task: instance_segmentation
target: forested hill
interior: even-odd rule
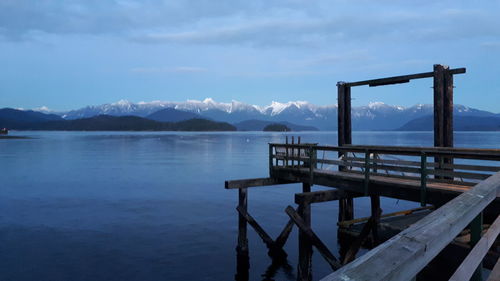
[[[136,116],[118,116],[100,115],[95,117],[70,120],[63,120],[39,122],[21,122],[9,123],[8,121],[0,119],[0,127],[6,127],[10,129],[27,130],[54,130],[77,131],[236,131],[236,127],[230,124],[223,122],[218,122],[202,119],[192,119],[179,122],[160,122]]]

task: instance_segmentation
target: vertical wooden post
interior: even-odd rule
[[[269,156],[267,157],[269,157],[268,161],[269,167],[269,174],[271,178],[273,175],[273,146],[270,142],[269,147],[269,152],[268,150]],[[276,164],[277,166],[277,161]]]
[[[249,255],[247,233],[247,223],[244,217],[239,213],[238,220],[238,244],[236,249],[237,255],[237,271],[235,276],[235,280],[242,281],[247,281],[249,278]],[[239,207],[247,211],[247,188],[239,188],[239,201],[238,203]]]
[[[338,95],[337,99],[338,105],[337,109],[338,111],[338,146],[343,146],[345,143],[345,110],[345,91],[346,87],[344,82],[339,82],[337,83],[338,91]],[[339,157],[343,156],[343,152],[339,152]],[[339,166],[339,170],[342,170],[343,166]]]
[[[444,66],[437,63],[434,67],[434,79],[433,83],[434,93],[434,146],[436,147],[440,147],[444,146],[444,119],[443,121],[444,113]]]
[[[297,279],[301,281],[307,281],[312,280],[312,274],[311,270],[312,260],[312,246],[307,235],[303,231],[299,230],[299,262]],[[304,202],[299,205],[298,209],[298,213],[303,220],[306,226],[311,227],[311,208],[310,203]],[[311,192],[311,187],[308,183],[303,183],[303,192]]]
[[[351,109],[351,88],[346,86],[345,85],[344,95],[345,93],[344,104],[345,102],[344,109],[345,107],[344,112],[345,115],[344,120],[345,124],[344,128],[345,130],[344,139],[345,137],[343,145],[344,144],[352,144],[352,130]]]
[[[454,88],[453,81],[453,75],[451,74],[448,66],[444,67],[443,80],[444,78],[443,84],[444,86],[443,106],[443,146],[448,147],[453,147],[454,145],[453,118],[453,112],[454,108],[453,97],[453,92]],[[443,160],[444,163],[449,164],[453,164],[453,157],[445,157]],[[444,178],[453,180],[453,177],[446,177]],[[453,171],[453,169],[445,169],[449,171]]]
[[[481,238],[482,232],[483,217],[482,212],[469,224],[470,230],[470,245],[472,249],[477,243],[478,243]],[[482,263],[480,263],[480,264],[472,276],[471,280],[474,281],[482,281]]]
[[[453,75],[451,74],[448,66],[445,66],[443,76],[444,81],[443,84],[444,89],[443,104],[443,146],[448,147],[454,147],[453,134],[453,105],[454,107],[453,96],[454,87],[453,80]]]
[[[427,157],[424,152],[423,154],[422,152],[421,159],[421,166],[420,170],[421,176],[421,188],[420,192],[421,206],[426,206],[427,200],[426,194],[427,190],[426,183],[427,185]]]
[[[369,188],[370,170],[370,154],[369,150],[366,150],[365,152],[364,175],[364,194],[366,197],[369,193]]]
[[[248,251],[247,229],[247,223],[243,215],[239,214],[238,221],[238,250],[247,251]],[[247,209],[247,192],[248,194],[247,188],[240,188],[239,191],[239,201],[238,206],[244,210],[246,213]]]
[[[434,147],[444,147],[444,91],[444,66],[439,64],[435,64],[433,71],[434,72],[433,83],[434,93],[433,97],[434,101]],[[434,168],[440,170],[442,169],[442,164],[441,157],[435,157],[434,162],[438,165]],[[435,174],[434,178],[441,178],[443,177]]]
[[[370,195],[371,205],[371,216],[373,219],[373,229],[372,227],[373,241],[374,245],[377,245],[379,240],[378,229],[378,227],[380,219],[381,212],[380,203],[380,197],[377,193],[377,195],[373,194],[374,195]]]
[[[346,144],[351,144],[352,142],[351,108],[351,91],[350,87],[346,86],[345,82],[337,82],[338,92],[338,146],[343,146]],[[348,198],[344,199],[339,199],[339,209],[338,220],[341,221],[346,220],[350,220],[354,218],[353,209],[353,198]],[[339,166],[339,172],[346,168],[343,166]],[[340,157],[344,155],[344,152],[339,152],[338,156]]]

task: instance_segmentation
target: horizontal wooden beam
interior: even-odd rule
[[[428,156],[437,156],[461,158],[466,159],[487,160],[500,161],[500,149],[486,149],[464,148],[438,147],[418,147],[396,146],[383,146],[379,145],[375,146],[365,145],[354,145],[332,146],[323,146],[317,145],[312,147],[315,151],[326,151],[349,152],[356,152],[363,153],[369,150],[369,153],[389,154],[415,156],[419,156],[424,153]],[[310,148],[310,145],[296,144],[270,143],[274,146],[278,147],[299,148],[306,149]]]
[[[397,181],[397,177],[392,181],[379,181],[376,176],[371,176],[370,181],[370,193],[373,192],[382,196],[411,201],[420,202],[420,181]],[[350,172],[330,174],[328,171],[315,171],[313,178],[313,184],[318,185],[335,188],[359,194],[364,192],[363,187],[364,175]],[[302,182],[309,182],[310,176],[308,171],[289,168],[274,168],[273,172],[277,178]],[[441,189],[427,189],[428,203],[440,205],[447,202],[460,194],[460,192]],[[408,182],[413,182],[412,186]],[[379,177],[385,179],[388,177]]]
[[[297,183],[290,181],[282,180],[274,178],[255,178],[251,179],[233,180],[225,181],[225,188],[228,189],[236,189],[252,187],[264,186],[277,185],[288,184]]]
[[[322,281],[369,280],[409,280],[413,278],[481,212],[495,199],[500,186],[500,172],[478,184],[473,188],[452,200],[384,243],[337,271],[325,277]]]
[[[360,197],[364,194],[358,193],[348,192],[344,190],[338,189],[333,189],[331,190],[326,190],[310,192],[300,193],[295,193],[295,203],[300,205],[301,204],[308,203],[306,204],[325,202],[349,198]]]
[[[375,79],[353,82],[338,82],[340,83],[344,83],[346,87],[350,87],[366,85],[375,86],[387,85],[401,83],[409,82],[411,80],[425,78],[429,78],[434,77],[434,72],[424,72],[426,73],[421,73],[406,75],[396,76],[384,78]],[[461,74],[466,73],[466,68],[457,68],[449,70],[450,74]]]
[[[484,234],[471,251],[449,280],[452,281],[469,281],[472,276],[474,272],[488,252],[491,247],[495,241],[500,232],[500,216],[498,216],[494,223],[489,227],[488,231]]]

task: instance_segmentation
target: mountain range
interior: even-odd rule
[[[322,130],[337,130],[337,105],[316,105],[303,101],[293,101],[285,103],[273,102],[267,106],[258,106],[235,101],[228,103],[217,102],[212,99],[208,98],[202,101],[196,100],[189,100],[185,102],[179,102],[159,101],[134,103],[124,100],[114,103],[95,106],[90,106],[58,114],[67,120],[85,118],[103,114],[107,115],[120,116],[132,115],[149,118],[160,121],[176,121],[153,116],[163,109],[173,109],[187,113],[191,113],[193,118],[202,118],[235,124],[245,121],[252,120],[267,121],[275,123],[288,122],[296,125],[312,127]],[[371,102],[367,106],[352,107],[352,125],[354,130],[393,130],[403,127],[406,123],[418,118],[433,115],[433,106],[428,104],[420,104],[408,107],[390,105],[380,102]],[[460,105],[454,105],[454,116],[500,117],[500,115],[493,113]]]
[[[177,123],[192,119],[229,123],[240,131],[260,131],[268,125],[277,123],[288,127],[295,131],[316,130],[337,130],[337,105],[316,105],[303,101],[297,101],[285,103],[273,102],[267,106],[257,106],[235,101],[228,103],[221,103],[209,98],[202,101],[190,100],[183,102],[167,102],[159,101],[134,103],[123,100],[115,103],[91,106],[65,112],[50,112],[24,111],[12,109],[0,109],[0,125],[13,128],[42,127],[49,125],[32,125],[38,122],[60,122],[59,127],[81,124],[73,120],[92,120],[106,123],[113,129],[124,125],[124,118],[112,119],[111,123],[101,116],[128,117],[134,117],[141,118],[141,122],[128,118],[130,122],[134,121],[140,128],[147,128],[154,131],[159,127],[148,122],[153,121],[161,123]],[[395,106],[379,102],[372,102],[365,106],[353,107],[351,112],[353,130],[432,130],[433,105],[420,104],[409,107]],[[500,114],[493,113],[460,105],[454,105],[455,130],[500,130]],[[100,119],[91,119],[100,116]]]

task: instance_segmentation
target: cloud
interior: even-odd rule
[[[177,67],[141,67],[133,68],[129,71],[136,73],[194,73],[207,72],[207,69],[201,67],[187,66],[181,66]]]
[[[480,44],[480,46],[485,48],[492,49],[500,49],[500,41],[495,41],[497,42],[484,42]]]

